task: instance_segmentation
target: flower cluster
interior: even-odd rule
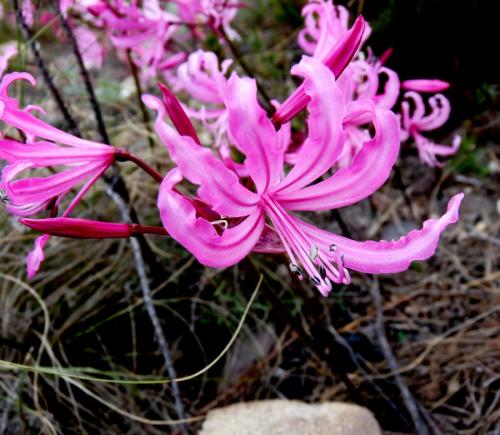
[[[457,136],[454,140],[452,146],[439,145],[421,135],[421,131],[430,131],[441,127],[448,119],[450,112],[450,104],[446,97],[439,93],[447,89],[449,84],[439,80],[406,80],[401,83],[397,73],[384,65],[392,51],[388,51],[378,58],[368,49],[367,53],[359,52],[354,62],[350,64],[338,80],[347,101],[369,100],[378,106],[388,109],[393,109],[398,101],[401,91],[411,91],[404,94],[404,100],[401,104],[401,141],[406,141],[411,138],[416,144],[421,161],[430,166],[442,166],[436,156],[448,156],[457,152],[461,139]],[[324,56],[330,46],[334,46],[348,31],[349,12],[343,7],[334,5],[332,0],[312,0],[302,9],[305,20],[305,28],[299,33],[298,42],[304,52],[320,59]],[[339,162],[341,166],[347,165],[361,148],[366,131],[352,124],[349,138],[346,145],[343,158]],[[438,93],[428,100],[432,112],[425,116],[425,105],[421,93]],[[371,29],[367,25],[362,37],[363,43],[370,37]],[[410,107],[410,100],[414,106],[413,112]]]
[[[271,117],[258,102],[256,80],[230,71],[232,60],[219,61],[214,53],[198,50],[190,54],[175,50],[174,38],[190,36],[179,32],[182,19],[192,34],[198,36],[200,22],[233,37],[237,36],[229,26],[241,4],[229,0],[174,1],[177,11],[164,10],[158,1],[95,1],[84,2],[61,1],[60,10],[66,16],[75,11],[101,29],[119,53],[131,55],[144,81],[160,75],[169,85],[159,85],[163,98],[143,94],[143,103],[156,112],[155,129],[175,165],[164,177],[148,170],[160,183],[157,205],[163,227],[145,227],[130,224],[89,221],[69,216],[89,188],[117,161],[130,160],[137,163],[141,160],[113,146],[76,137],[53,127],[32,114],[43,110],[35,106],[20,107],[18,100],[9,96],[9,85],[20,79],[35,83],[28,73],[5,74],[0,85],[0,121],[17,130],[18,137],[0,135],[0,158],[6,161],[1,180],[2,198],[9,212],[22,218],[21,222],[45,234],[36,240],[35,249],[28,257],[29,276],[35,275],[43,258],[43,248],[50,235],[85,238],[126,237],[146,233],[171,236],[207,267],[229,267],[253,252],[287,254],[291,271],[300,279],[308,278],[325,297],[335,284],[349,284],[351,270],[375,274],[405,271],[413,261],[426,259],[435,253],[442,232],[457,220],[462,193],[450,199],[446,213],[395,241],[357,241],[322,230],[294,213],[324,211],[348,206],[368,198],[388,180],[404,140],[414,139],[423,163],[439,167],[438,157],[455,153],[461,140],[457,137],[451,147],[436,144],[422,134],[440,127],[449,118],[449,101],[441,94],[430,96],[428,114],[421,94],[443,92],[449,84],[438,80],[400,80],[396,73],[384,65],[389,54],[379,57],[359,51],[371,31],[361,16],[349,29],[347,11],[328,0],[311,1],[303,9],[306,24],[297,41],[306,53],[290,72],[303,81],[282,104],[274,100],[275,112]],[[293,142],[290,121],[306,108],[309,115],[299,144]],[[75,186],[82,186],[59,217],[58,207]],[[175,96],[179,91],[190,95],[193,105],[185,108]],[[189,183],[197,187],[195,196],[184,195],[180,183]],[[0,71],[4,70],[12,51],[6,48],[0,58]],[[190,119],[202,122],[205,132],[201,141]],[[49,209],[51,217],[44,219],[25,219]],[[401,90],[405,91],[399,114],[395,113]],[[173,125],[166,122],[167,113]],[[54,173],[43,172],[50,167]]]

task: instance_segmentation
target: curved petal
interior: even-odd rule
[[[22,79],[29,81],[33,86],[37,82],[29,73],[12,73],[4,76],[0,84],[0,103],[4,102],[4,106],[0,112],[0,119],[6,123],[25,132],[29,136],[37,137],[65,144],[76,147],[110,149],[110,145],[82,139],[55,128],[30,114],[28,110],[22,110],[18,109],[18,103],[16,99],[12,98],[8,95],[8,88],[14,81]]]
[[[6,160],[10,163],[25,161],[33,162],[38,167],[43,167],[59,165],[64,165],[94,161],[98,161],[103,162],[107,160],[111,163],[113,159],[114,152],[114,148],[109,147],[109,150],[104,150],[93,148],[88,149],[69,147],[62,147],[50,142],[41,141],[27,144],[7,139],[0,139],[0,159]]]
[[[12,57],[16,56],[18,52],[17,47],[17,42],[11,41],[1,45],[0,48],[0,77],[2,77],[4,73],[8,66],[9,61]]]
[[[47,242],[50,236],[48,235],[43,235],[36,238],[35,242],[35,246],[33,250],[27,255],[27,270],[29,278],[33,278],[39,270],[41,264],[45,258],[44,249]]]
[[[25,169],[25,162],[6,166],[2,172],[2,184],[6,187],[6,191],[9,198],[14,204],[18,205],[44,202],[69,190],[76,185],[102,170],[107,165],[102,163],[84,164],[72,167],[61,172],[45,177],[32,177],[13,180],[18,173]]]
[[[246,157],[244,164],[256,186],[257,192],[262,193],[279,182],[282,176],[284,151],[277,139],[277,134],[273,125],[260,105],[257,99],[257,90],[255,80],[247,78],[240,78],[234,72],[228,81],[225,103],[228,113],[229,132],[237,147]]]
[[[442,126],[448,119],[450,115],[451,109],[449,100],[445,96],[441,94],[437,94],[429,99],[429,104],[431,107],[431,113],[421,119],[418,125],[419,129],[423,131],[428,131],[436,129]]]
[[[259,196],[242,186],[236,174],[225,166],[223,162],[214,156],[210,149],[199,145],[190,136],[181,136],[162,120],[165,113],[165,109],[162,103],[155,97],[149,95],[143,97],[145,104],[159,113],[155,122],[155,129],[161,139],[168,149],[172,159],[177,165],[183,176],[191,182],[200,186],[198,194],[201,199],[211,205],[214,210],[223,215],[235,217],[246,216],[252,213],[259,200]]]
[[[460,136],[455,136],[451,146],[438,144],[418,133],[414,133],[413,135],[421,161],[432,167],[442,167],[443,165],[437,158],[437,156],[447,156],[455,154],[458,150],[461,142]]]
[[[332,246],[336,247],[344,259],[344,265],[348,268],[362,272],[375,274],[400,272],[408,269],[413,261],[425,260],[434,255],[442,232],[451,224],[456,223],[459,217],[459,207],[464,195],[460,193],[452,197],[448,204],[447,212],[438,219],[431,219],[424,222],[422,229],[413,231],[396,241],[374,241],[358,242],[319,229],[309,224],[304,224],[304,229],[315,241],[320,249],[328,251],[334,250]]]
[[[303,85],[306,94],[309,98],[308,136],[298,152],[297,162],[285,178],[273,191],[283,193],[288,193],[299,189],[320,177],[333,166],[341,152],[346,135],[341,123],[344,113],[344,106],[342,93],[336,83],[333,73],[317,59],[304,56],[299,64],[292,68],[292,73],[304,77]]]
[[[210,267],[228,267],[240,261],[250,252],[257,242],[263,230],[265,223],[262,210],[257,208],[239,224],[223,231],[220,236],[214,227],[209,221],[196,216],[196,212],[191,202],[175,191],[175,185],[182,181],[182,176],[179,170],[173,169],[166,176],[161,185],[158,200],[158,206],[162,222],[168,233],[194,255],[200,263]]]
[[[410,129],[412,123],[419,122],[421,118],[425,116],[425,106],[421,95],[415,92],[411,91],[405,93],[403,97],[410,101],[404,101],[401,103],[403,124],[406,130]],[[412,111],[410,106],[410,102],[412,102],[414,106],[414,110]]]
[[[399,132],[399,123],[397,117],[390,111],[374,109],[371,114],[376,131],[375,135],[370,141],[365,143],[352,162],[351,166],[339,170],[326,180],[291,193],[277,194],[276,199],[286,208],[292,210],[327,210],[350,205],[367,197],[379,188],[388,178],[399,152],[400,143]],[[360,113],[358,118],[362,118],[366,114]],[[355,113],[351,116],[356,119]]]
[[[380,74],[386,75],[387,79],[384,88],[384,92],[380,94],[375,97],[375,102],[378,107],[385,109],[391,109],[395,105],[400,93],[400,82],[398,74],[394,71],[383,66],[380,70]]]

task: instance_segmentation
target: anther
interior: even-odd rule
[[[338,247],[334,244],[331,244],[329,247],[329,251],[331,252],[335,252],[337,248]]]
[[[289,266],[290,269],[292,273],[296,274],[295,275],[300,277],[303,276],[303,273],[301,269],[298,265],[294,263],[290,263]]]
[[[319,249],[318,246],[313,244],[310,249],[310,253],[309,256],[312,262],[313,260],[313,263],[316,259],[317,258]]]
[[[325,280],[325,278],[327,278],[326,270],[324,266],[322,265],[320,265],[319,268],[319,272],[322,279]]]
[[[315,276],[311,276],[311,279],[315,285],[320,285],[321,283],[320,279],[319,278]]]
[[[9,201],[8,197],[4,190],[2,189],[0,189],[0,198],[3,204],[7,204]]]

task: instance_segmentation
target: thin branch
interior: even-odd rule
[[[176,377],[176,372],[173,363],[170,348],[163,331],[152,299],[152,294],[140,245],[136,238],[130,238],[131,245],[145,305],[150,319],[152,323],[156,339],[163,357],[168,375],[171,380],[172,392],[177,415],[180,420],[186,419],[178,385],[175,381]],[[120,196],[108,188],[108,194],[114,201],[119,208],[122,220],[131,224],[132,222],[127,205]],[[182,424],[178,426],[184,435],[188,434],[186,426]]]
[[[15,11],[22,33],[34,56],[37,66],[42,74],[43,79],[57,104],[71,132],[77,136],[81,136],[78,126],[65,104],[61,95],[55,85],[47,69],[38,49],[37,43],[33,37],[33,32],[27,24],[22,14],[22,12],[19,6],[18,0],[13,0],[12,2],[14,11]]]
[[[415,431],[418,435],[429,435],[429,431],[420,414],[418,404],[408,388],[399,372],[399,366],[393,353],[386,335],[385,330],[382,307],[382,300],[378,278],[375,277],[372,285],[370,286],[372,299],[376,312],[375,326],[380,346],[383,354],[392,373],[394,373],[395,382],[399,389],[404,403],[412,419],[414,425]]]
[[[103,142],[110,145],[110,140],[104,122],[100,105],[96,97],[89,73],[85,65],[74,34],[70,26],[59,8],[59,2],[54,0],[51,2],[59,15],[62,26],[72,46],[73,52],[78,64],[81,76],[84,82],[89,100],[94,112],[99,132]]]
[[[264,100],[267,106],[267,110],[268,114],[272,115],[275,110],[270,97],[267,92],[264,88],[255,77],[255,75],[249,66],[243,58],[238,48],[228,36],[222,25],[216,30],[220,33],[235,59],[248,76],[255,79],[258,91]]]
[[[131,49],[126,49],[127,58],[134,82],[135,85],[137,101],[139,105],[141,112],[144,124],[147,130],[148,134],[148,141],[151,148],[154,148],[154,142],[152,138],[153,132],[151,125],[151,118],[149,112],[146,107],[142,100],[142,96],[143,92],[142,87],[140,83],[137,65],[133,61],[131,54]]]

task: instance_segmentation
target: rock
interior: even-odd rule
[[[265,400],[235,404],[223,408],[219,408],[209,412],[199,435],[377,435],[381,434],[381,430],[376,420],[370,411],[365,408],[355,405],[339,402],[329,402],[318,404],[307,404],[299,401],[285,400]]]

